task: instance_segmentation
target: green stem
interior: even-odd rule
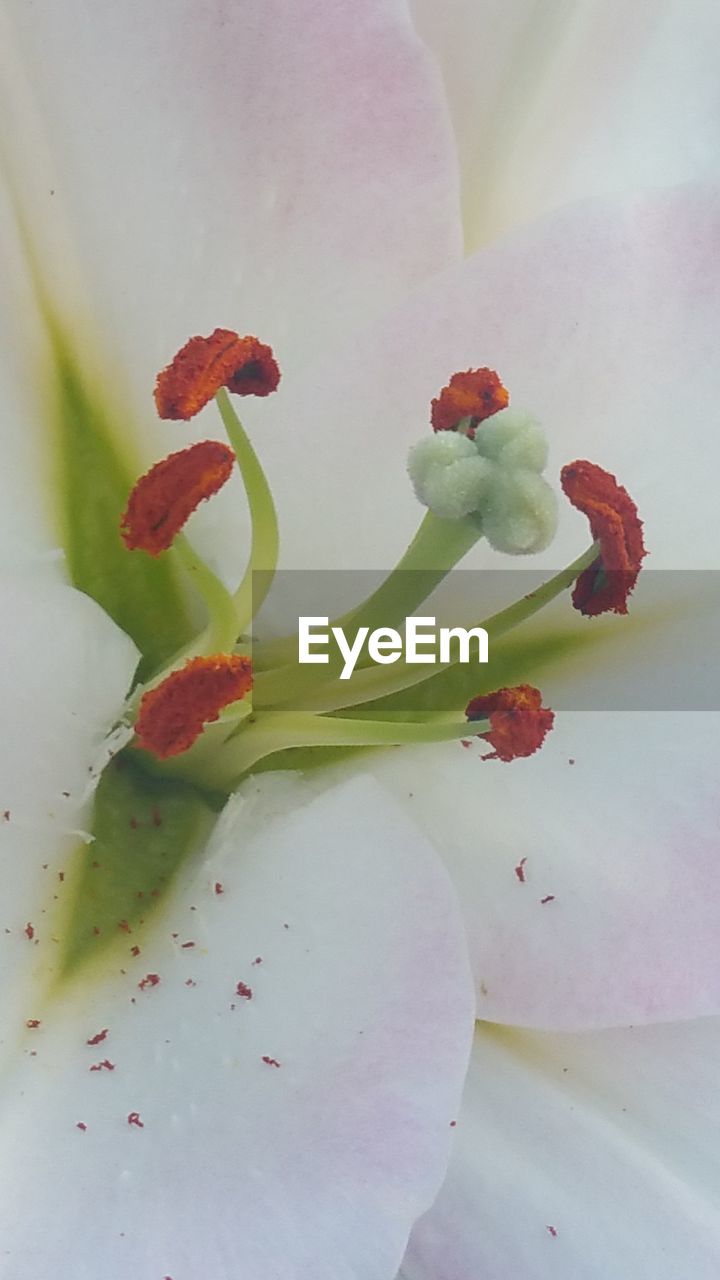
[[[468,519],[456,521],[444,520],[427,511],[412,541],[396,566],[376,590],[364,601],[342,616],[331,621],[330,626],[369,626],[371,630],[380,625],[388,626],[412,613],[430,594],[481,537],[478,526]],[[291,635],[280,639],[257,643],[254,649],[254,667],[257,672],[284,666],[293,667],[297,652],[297,637]]]
[[[222,749],[206,760],[193,759],[191,753],[161,767],[159,771],[165,775],[187,777],[198,785],[220,790],[231,790],[260,760],[279,751],[301,747],[385,747],[459,740],[487,731],[490,722],[480,721],[471,723],[435,717],[421,722],[410,722],[403,720],[356,720],[316,716],[300,712],[271,713],[258,719],[228,739]]]
[[[298,694],[292,700],[294,709],[310,710],[316,713],[328,712],[355,706],[416,686],[432,679],[442,671],[456,665],[456,661],[434,664],[430,670],[426,667],[399,661],[390,668],[372,666],[356,669],[349,681],[327,680],[328,667],[322,668],[326,682],[319,688]],[[593,543],[582,555],[534,591],[483,621],[471,625],[484,627],[488,634],[488,642],[495,641],[537,613],[571,586],[578,576],[596,560],[599,552],[599,543]],[[289,681],[277,686],[276,679],[284,674],[278,672],[258,677],[255,683],[254,702],[256,709],[281,703]]]
[[[193,582],[202,598],[209,615],[209,621],[203,637],[206,642],[205,652],[226,652],[232,650],[239,631],[236,609],[233,597],[219,578],[196,553],[184,534],[180,533],[175,538],[172,550]]]
[[[209,620],[205,627],[186,645],[172,655],[170,659],[147,680],[134,689],[125,706],[125,716],[133,718],[136,713],[143,694],[158,685],[172,672],[181,668],[188,661],[198,656],[233,651],[239,630],[233,597],[222,582],[192,548],[184,534],[180,533],[175,538],[170,554],[175,556],[194,583],[207,609]]]
[[[234,597],[240,632],[245,630],[261,606],[270,588],[277,565],[279,549],[279,535],[276,509],[268,482],[256,453],[233,407],[226,389],[221,387],[215,398],[230,443],[235,453],[247,495],[252,528],[250,553],[245,573]],[[254,580],[255,573],[261,575]]]

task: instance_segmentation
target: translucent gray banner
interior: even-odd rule
[[[277,573],[268,591],[268,575],[255,574],[256,599],[268,595],[254,623],[252,646],[256,669],[255,707],[317,708],[330,710],[353,706],[353,714],[460,712],[472,695],[526,682],[541,687],[546,704],[557,710],[643,711],[720,710],[720,570],[644,571],[629,601],[627,616],[582,617],[572,606],[568,589],[539,609],[544,584],[553,576],[552,571],[515,570],[456,571],[425,599],[434,582],[421,573],[395,574],[391,590],[353,618],[349,613],[379,589],[388,572],[291,571]],[[339,679],[346,662],[329,628],[341,627],[347,645],[356,642],[359,622],[373,630],[391,628],[406,638],[406,617],[434,618],[436,627],[485,627],[488,638],[488,663],[477,662],[478,644],[471,644],[470,662],[409,664],[405,648],[391,661],[392,645],[385,636],[385,662],[372,661],[365,641],[349,679]],[[312,625],[314,655],[328,654],[327,664],[298,662],[298,638],[301,618],[328,619]],[[518,612],[529,616],[512,628]],[[328,632],[328,643],[317,638]]]

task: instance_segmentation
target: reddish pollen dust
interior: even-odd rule
[[[465,713],[469,721],[490,719],[490,730],[478,735],[494,747],[493,753],[485,756],[485,760],[494,759],[509,762],[517,758],[530,756],[540,748],[554,721],[554,713],[549,709],[542,707],[542,696],[539,690],[529,685],[522,685],[512,688],[503,688],[487,695],[478,696],[467,705]]]
[[[470,435],[474,436],[476,427],[483,421],[507,406],[509,402],[509,393],[493,370],[485,368],[455,373],[449,383],[431,403],[431,423],[434,431],[455,430],[461,421],[470,418]]]
[[[134,1126],[139,1128],[143,1128],[144,1124],[138,1112],[130,1112],[127,1117],[127,1122],[129,1126]]]
[[[231,475],[235,459],[232,449],[223,443],[211,440],[197,443],[160,461],[138,480],[131,493],[120,526],[122,539],[130,550],[140,549],[155,557],[170,547],[175,537],[201,502],[218,492]]]
[[[573,606],[586,616],[596,616],[605,612],[627,613],[627,601],[636,583],[646,551],[643,538],[643,526],[632,498],[614,476],[593,463],[583,460],[578,460],[565,466],[560,474],[562,487],[571,504],[588,517],[593,538],[600,542],[600,554],[597,560],[577,578],[572,598]]]
[[[195,416],[223,386],[235,394],[266,396],[276,389],[281,376],[271,348],[252,336],[241,337],[233,331],[218,328],[208,337],[191,337],[166,368],[158,375],[154,395],[158,415],[163,419],[187,420]]]
[[[166,759],[186,751],[200,735],[205,724],[216,721],[224,707],[243,698],[252,689],[252,663],[246,656],[220,654],[212,657],[199,657],[188,661],[182,669],[172,673],[156,687],[143,695],[135,728],[139,746],[161,759]]]

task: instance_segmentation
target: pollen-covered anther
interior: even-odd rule
[[[253,336],[241,337],[233,331],[217,328],[209,337],[197,336],[190,338],[170,363],[157,377],[154,396],[159,416],[164,419],[187,420],[195,416],[223,386],[238,395],[266,396],[276,389],[281,376],[271,348]]]
[[[489,694],[476,697],[466,706],[465,715],[469,721],[489,720],[491,729],[478,735],[489,743],[495,750],[483,759],[497,759],[507,762],[534,754],[542,745],[554,722],[554,712],[542,706],[542,694],[538,689],[528,685],[521,685],[516,687],[502,688]]]
[[[221,654],[210,657],[198,657],[187,662],[184,667],[170,675],[156,687],[143,695],[135,728],[138,745],[162,760],[186,752],[200,735],[205,725],[217,720],[224,707],[243,698],[252,689],[252,664],[247,656]]]
[[[472,437],[480,423],[507,406],[509,402],[509,394],[496,372],[487,367],[455,373],[449,383],[431,403],[431,422],[434,432],[456,430],[460,423],[466,423],[467,433]]]
[[[121,535],[129,550],[141,549],[154,556],[169,548],[177,534],[200,503],[214,494],[225,484],[232,472],[235,456],[230,447],[218,441],[204,441],[172,454],[154,466],[138,480],[130,495],[127,508],[121,519]]]
[[[643,526],[632,498],[612,474],[587,460],[578,460],[565,466],[561,473],[562,488],[572,505],[588,517],[593,538],[600,543],[600,554],[597,560],[577,578],[572,597],[573,606],[586,616],[595,616],[610,611],[626,615],[628,598],[636,583],[646,551],[643,538]]]

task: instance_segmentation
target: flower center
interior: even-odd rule
[[[274,754],[295,747],[335,749],[465,739],[472,732],[495,748],[484,758],[508,762],[539,750],[555,719],[538,690],[526,684],[461,699],[454,710],[420,710],[424,690],[442,669],[447,673],[468,659],[448,646],[432,669],[395,651],[388,659],[380,641],[365,655],[362,645],[374,627],[387,645],[480,538],[497,551],[514,556],[534,554],[550,545],[557,525],[557,497],[544,475],[549,450],[542,427],[530,414],[514,406],[498,375],[485,367],[454,374],[430,407],[431,433],[411,448],[407,469],[418,500],[428,509],[405,555],[374,592],[339,619],[325,619],[334,635],[349,634],[345,656],[352,654],[351,675],[339,654],[302,665],[298,660],[298,636],[246,639],[277,569],[279,542],[275,505],[262,467],[227,393],[265,397],[275,389],[281,376],[270,346],[218,328],[208,338],[192,337],[156,380],[155,399],[161,418],[189,419],[214,398],[229,442],[204,441],[162,460],[136,483],[121,521],[127,554],[178,554],[203,596],[208,621],[196,638],[132,694],[126,714],[136,733],[131,750],[152,772],[187,778],[202,787],[229,790]],[[624,612],[645,552],[638,513],[626,490],[596,464],[577,460],[564,468],[560,479],[567,498],[589,518],[593,542],[575,561],[536,590],[479,623],[476,631],[492,643],[571,588],[573,605],[583,613]],[[198,504],[219,490],[236,464],[245,486],[252,526],[251,545],[241,586],[232,595],[190,547],[181,529]],[[412,688],[420,694],[413,714],[399,713],[391,698]]]

